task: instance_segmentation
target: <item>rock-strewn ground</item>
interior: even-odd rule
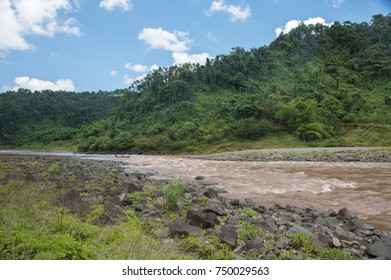
[[[368,224],[362,222],[346,208],[321,213],[312,208],[299,208],[292,205],[277,205],[268,208],[254,203],[249,199],[241,200],[225,198],[212,188],[203,184],[203,177],[198,177],[194,182],[171,182],[151,180],[146,173],[126,173],[119,163],[108,161],[82,160],[66,157],[26,157],[14,156],[7,159],[19,162],[22,170],[18,176],[22,179],[32,181],[42,177],[42,173],[38,174],[33,165],[48,166],[48,172],[42,183],[52,180],[56,188],[65,188],[61,195],[51,198],[50,202],[54,205],[67,208],[73,213],[82,217],[99,207],[103,210],[91,222],[102,227],[109,226],[126,220],[125,211],[134,213],[145,225],[146,232],[161,240],[164,244],[173,243],[178,244],[182,250],[198,258],[207,259],[372,259],[391,259],[391,234],[383,232]],[[167,205],[167,188],[174,186],[184,190],[173,204]],[[7,180],[7,176],[14,176],[6,174],[2,180]]]
[[[214,160],[243,161],[310,161],[333,162],[391,162],[391,149],[381,148],[348,147],[344,148],[308,148],[286,149],[268,149],[250,150],[235,152],[230,152],[220,153],[202,156],[195,156],[198,158]]]

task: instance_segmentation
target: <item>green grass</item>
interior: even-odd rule
[[[56,179],[61,180],[61,174],[57,174],[63,165],[53,162],[44,164],[42,160],[35,160],[36,166],[33,167],[29,161],[14,161],[3,158],[0,164],[0,260],[32,260],[45,259],[53,260],[57,259],[66,260],[113,259],[178,259],[189,258],[179,252],[174,245],[164,245],[162,241],[146,234],[144,226],[131,210],[125,211],[125,220],[112,226],[101,227],[94,224],[93,220],[103,212],[103,205],[91,206],[91,210],[81,217],[73,215],[65,208],[52,205],[48,200],[59,195],[63,191]],[[36,181],[25,179],[23,165],[28,166],[29,170],[35,172]],[[42,171],[49,169],[56,174],[51,173]]]
[[[164,205],[167,211],[174,211],[178,209],[178,204],[177,204],[179,200],[182,196],[184,191],[184,183],[180,181],[170,181],[167,186],[163,189],[164,197]]]

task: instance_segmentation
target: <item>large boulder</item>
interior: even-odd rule
[[[203,228],[210,228],[218,224],[219,224],[219,222],[217,218],[217,216],[214,212],[210,212],[206,213],[201,211],[193,210],[188,210],[187,215],[187,219],[190,225]]]
[[[230,226],[227,226],[223,227],[218,231],[216,235],[219,239],[219,240],[228,245],[232,248],[235,248],[237,245],[237,240],[238,236],[234,228]]]
[[[384,259],[391,260],[391,243],[383,241],[378,241],[373,244],[374,245],[368,246],[366,253],[371,256]]]
[[[343,209],[340,209],[336,217],[341,220],[350,220],[354,218],[357,218],[357,216],[346,208],[341,208]]]
[[[203,230],[201,228],[187,224],[180,218],[173,222],[167,222],[167,225],[169,229],[169,235],[172,236],[187,236],[190,234],[194,234],[201,235],[203,234]]]
[[[82,199],[79,191],[75,189],[71,189],[73,190],[70,190],[64,194],[54,198],[50,200],[50,204],[51,203],[56,206],[68,208],[72,213],[81,216],[86,213],[89,209],[89,207],[87,203]]]
[[[206,213],[212,212],[216,214],[217,215],[221,216],[225,216],[226,214],[225,210],[221,207],[221,203],[218,202],[213,200],[211,200],[207,202],[200,210]]]

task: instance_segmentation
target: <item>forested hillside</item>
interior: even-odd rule
[[[86,93],[64,92],[60,91],[56,92],[51,91],[33,92],[24,89],[20,89],[16,92],[7,92],[0,95],[0,144],[4,146],[43,146],[53,143],[74,140],[76,136],[84,125],[90,124],[107,117],[110,109],[118,106],[118,97],[111,93]]]
[[[330,26],[318,25],[301,25],[287,34],[282,34],[268,46],[245,50],[240,47],[233,48],[231,53],[208,60],[205,65],[188,64],[155,70],[129,88],[107,96],[91,95],[99,108],[95,106],[75,105],[79,110],[77,114],[55,114],[66,111],[54,98],[50,106],[61,106],[45,116],[49,131],[54,123],[70,130],[81,151],[116,151],[120,150],[169,152],[192,151],[224,141],[258,141],[264,137],[290,135],[300,143],[331,146],[360,145],[390,145],[391,131],[391,16],[375,15],[370,23],[336,22]],[[28,123],[44,123],[40,116],[49,106],[36,105],[36,112],[31,112],[30,105],[46,102],[45,93],[18,93],[0,94],[1,117],[0,124],[1,130],[0,141],[20,144],[13,137],[13,128],[17,126],[19,132],[34,131],[34,124],[28,129]],[[112,103],[104,101],[119,95],[121,100],[110,115],[103,116]],[[21,113],[10,113],[9,102],[16,102]],[[83,95],[74,94],[72,102],[84,104]],[[373,135],[377,133],[383,137],[366,143],[367,134]],[[25,105],[11,97],[29,96]],[[44,141],[54,141],[58,139],[49,137]],[[42,139],[35,135],[36,142]],[[50,93],[55,97],[62,94]]]

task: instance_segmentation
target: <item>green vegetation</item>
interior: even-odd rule
[[[144,224],[130,211],[126,211],[125,219],[111,226],[98,226],[92,221],[104,211],[102,205],[92,206],[90,210],[81,216],[76,215],[66,208],[56,206],[48,201],[64,192],[67,186],[78,189],[79,178],[73,182],[65,180],[64,165],[56,162],[48,162],[35,158],[24,160],[3,157],[0,166],[0,259],[22,260],[29,259],[61,259],[74,260],[97,259],[181,259],[186,257],[177,251],[173,245],[165,245],[159,240],[145,233]],[[84,194],[85,198],[98,192],[93,185],[103,178],[97,174],[98,178],[90,178],[82,183],[88,192]],[[49,167],[51,172],[42,172]],[[60,170],[58,176],[52,173]],[[80,174],[77,176],[91,176],[84,174]]]
[[[312,236],[308,234],[301,234],[292,234],[290,243],[291,251],[287,252],[281,257],[288,259],[293,255],[291,254],[296,254],[300,252],[301,256],[305,259],[317,259],[340,260],[350,260],[354,258],[350,252],[342,250],[328,248],[324,249],[314,244],[311,240]]]
[[[48,91],[31,93],[25,90],[0,94],[0,145],[11,147],[15,146],[76,148],[83,152],[106,151],[117,151],[173,153],[201,153],[253,148],[265,148],[319,146],[391,146],[390,134],[391,114],[391,15],[374,15],[370,23],[335,22],[332,26],[302,24],[287,34],[282,34],[269,45],[246,50],[240,47],[233,48],[231,53],[207,60],[205,65],[189,64],[157,69],[127,89],[104,93],[55,93]]]
[[[193,254],[198,258],[206,260],[232,260],[236,258],[227,244],[222,243],[216,236],[212,235],[207,237],[207,242],[202,242],[197,235],[191,234],[186,238],[181,241],[181,247],[185,252]]]
[[[163,193],[164,191],[164,205],[167,211],[173,211],[178,209],[178,204],[177,204],[180,198],[181,198],[184,191],[184,183],[179,181],[170,181],[168,185],[164,188]]]

